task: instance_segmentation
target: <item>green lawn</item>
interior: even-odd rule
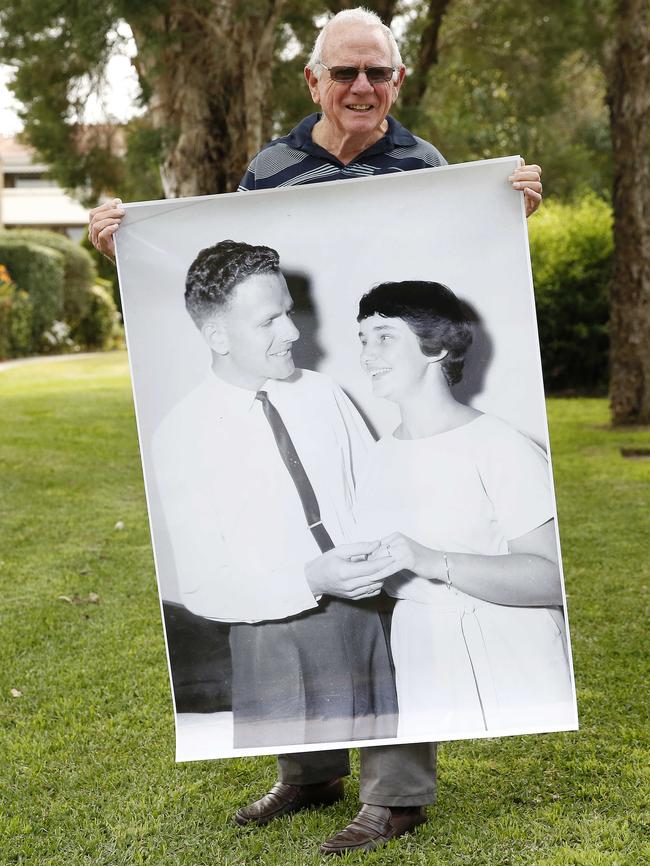
[[[231,821],[235,807],[262,792],[274,780],[274,758],[175,765],[172,711],[126,359],[123,352],[57,363],[46,362],[0,371],[0,654],[1,773],[0,790],[0,864],[131,866],[135,864],[214,866],[318,864],[317,843],[343,826],[356,810],[357,781],[349,781],[344,804],[279,821],[262,831],[237,829]],[[497,866],[504,864],[626,866],[650,863],[648,701],[648,524],[650,461],[622,459],[620,446],[650,447],[649,429],[610,430],[604,400],[549,400],[550,421],[581,724],[581,732],[450,744],[441,747],[438,802],[424,828],[376,853],[343,857],[343,863]]]

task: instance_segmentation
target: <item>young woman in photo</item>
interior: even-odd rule
[[[461,379],[465,354],[472,341],[471,326],[458,299],[447,287],[435,282],[414,281],[379,284],[361,299],[359,313],[362,366],[370,378],[374,395],[397,403],[402,419],[397,429],[377,442],[367,473],[359,485],[357,516],[362,537],[383,539],[376,556],[392,555],[397,565],[383,588],[397,599],[392,621],[392,647],[396,670],[401,736],[445,737],[492,731],[548,730],[573,724],[575,716],[562,610],[562,596],[551,484],[546,454],[535,443],[504,421],[457,401],[451,387]]]

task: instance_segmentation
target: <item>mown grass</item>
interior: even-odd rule
[[[46,866],[229,866],[319,863],[318,843],[344,825],[356,811],[358,788],[353,776],[343,804],[276,822],[264,830],[238,830],[231,821],[235,807],[264,791],[274,778],[273,758],[175,765],[171,704],[126,359],[120,353],[57,363],[48,362],[0,371],[0,629],[0,694],[2,769],[0,784],[0,863]],[[647,626],[648,622],[650,461],[622,459],[619,447],[650,447],[649,429],[610,430],[605,400],[570,399],[548,401],[581,725],[577,733],[446,744],[440,751],[439,803],[430,810],[430,821],[415,834],[368,855],[348,855],[342,862],[426,864],[430,866],[569,866],[631,866],[650,862]]]

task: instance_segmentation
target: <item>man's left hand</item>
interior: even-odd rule
[[[542,170],[540,166],[535,164],[531,165],[525,164],[522,158],[520,165],[508,179],[515,190],[523,191],[527,218],[537,210],[542,200],[542,189],[541,176]]]

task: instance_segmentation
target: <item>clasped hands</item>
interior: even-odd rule
[[[340,545],[330,550],[308,563],[305,570],[307,581],[314,596],[329,595],[356,601],[378,595],[386,579],[400,572],[407,572],[408,576],[418,575],[432,579],[444,579],[442,554],[419,544],[401,533],[396,532],[377,541]]]

